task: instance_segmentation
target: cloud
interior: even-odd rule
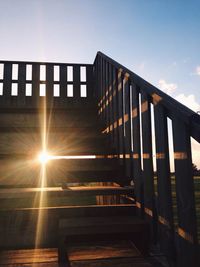
[[[200,76],[200,65],[198,65],[195,70],[195,71],[189,74],[192,76],[196,76],[194,75]]]
[[[184,105],[191,109],[195,112],[200,111],[200,104],[198,103],[197,102],[194,95],[192,94],[191,94],[187,96],[184,94],[180,94],[176,96],[175,99],[180,102]]]
[[[177,89],[177,84],[171,83],[167,83],[164,79],[160,79],[158,83],[159,84],[159,88],[166,93],[170,95]]]
[[[196,71],[195,74],[199,76],[200,76],[200,66],[198,66],[196,67]]]

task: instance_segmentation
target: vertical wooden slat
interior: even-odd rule
[[[19,72],[18,79],[18,96],[17,100],[19,108],[20,107],[24,107],[26,103],[25,101],[26,101],[25,91],[26,81],[26,64],[24,63],[20,63],[19,65],[19,69],[18,74]]]
[[[33,64],[32,67],[32,95],[31,99],[32,103],[32,106],[35,107],[39,106],[39,87],[40,81],[39,83],[40,71],[40,65],[38,64]]]
[[[12,64],[10,63],[5,63],[4,66],[4,75],[3,90],[3,94],[2,101],[4,107],[5,105],[5,107],[10,105],[11,101],[11,91],[12,75]]]
[[[155,129],[156,151],[157,173],[157,182],[158,194],[157,198],[158,216],[158,223],[159,237],[161,249],[171,262],[175,261],[175,251],[174,236],[173,217],[172,202],[171,179],[170,175],[169,154],[168,137],[167,118],[166,113],[163,107],[156,101],[154,101],[154,111]]]
[[[53,94],[53,79],[54,73],[53,75],[54,70],[54,66],[51,64],[47,64],[46,67],[46,105],[48,108],[52,108],[54,103],[53,102],[54,99]]]
[[[118,70],[118,106],[118,125],[119,143],[119,152],[120,164],[124,166],[124,156],[125,152],[124,143],[124,120],[123,103],[123,82],[122,69]]]
[[[99,70],[100,72],[98,73],[99,79],[99,91],[100,89],[99,95],[99,99],[98,104],[99,106],[98,111],[99,109],[98,113],[101,120],[103,120],[103,103],[102,105],[103,97],[103,60],[99,55],[98,59],[99,63]]]
[[[67,98],[67,66],[65,65],[60,65],[60,102],[62,103],[61,106],[65,106],[65,105]]]
[[[87,101],[91,101],[91,99],[94,99],[94,89],[93,82],[94,84],[93,79],[94,79],[93,74],[93,66],[86,66],[86,77],[87,93]]]
[[[114,89],[113,78],[113,67],[110,63],[109,68],[110,66],[109,73],[109,82],[110,86],[109,97],[110,113],[110,119],[111,117],[110,124],[111,141],[111,144],[113,148],[115,140],[114,137],[114,126],[113,128],[114,122],[114,111],[113,94]]]
[[[113,93],[112,97],[113,109],[113,126],[114,142],[114,146],[116,150],[117,153],[120,154],[119,149],[119,139],[118,124],[118,120],[119,116],[118,111],[118,73],[117,69],[114,68],[113,71]]]
[[[192,173],[191,145],[190,136],[190,129],[181,121],[176,118],[172,120],[173,134],[174,149],[175,167],[176,191],[177,210],[178,216],[177,246],[177,266],[180,267],[193,266],[197,266],[197,236],[196,215],[195,208],[194,187],[194,183]]]
[[[141,106],[142,126],[142,130],[143,158],[143,170],[144,192],[144,210],[147,220],[148,218],[151,222],[152,230],[152,236],[155,242],[156,238],[156,227],[155,229],[156,224],[155,211],[154,190],[154,178],[153,169],[152,148],[152,143],[151,122],[151,115],[150,104],[148,95],[144,92],[142,90],[141,95]]]
[[[106,123],[106,98],[105,100],[106,96],[106,62],[107,61],[103,60],[103,65],[102,69],[103,73],[102,81],[103,85],[103,92],[102,90],[103,96],[103,105],[102,103],[103,107],[102,107],[103,109],[102,115],[103,121],[104,119]]]
[[[113,113],[112,102],[112,71],[111,66],[112,65],[108,64],[108,70],[107,68],[108,74],[108,78],[107,95],[107,107],[108,107],[109,127],[108,125],[109,130],[108,135],[109,133],[109,145],[112,145],[113,143],[113,133],[112,128],[113,120],[112,111]]]
[[[131,177],[132,173],[131,172],[131,163],[132,159],[131,158],[131,131],[130,106],[130,86],[129,77],[128,73],[126,73],[124,79],[124,100],[125,110],[124,119],[125,135],[124,139],[125,143],[125,167],[126,175],[129,177]]]
[[[132,155],[133,159],[132,163],[133,167],[133,174],[134,186],[136,201],[136,205],[138,209],[138,213],[141,217],[143,214],[144,207],[143,190],[143,185],[141,165],[141,154],[140,137],[141,139],[140,124],[139,95],[139,91],[135,84],[134,85],[133,81],[131,82],[132,98],[131,117],[132,121],[132,125],[133,145],[133,153]]]
[[[105,109],[106,125],[107,130],[108,128],[107,134],[108,132],[107,138],[108,136],[108,141],[109,139],[109,135],[110,135],[109,128],[110,123],[109,108],[108,97],[109,99],[109,75],[108,71],[109,71],[108,69],[109,65],[106,61],[105,66]]]
[[[80,99],[80,65],[74,65],[73,68],[73,91],[74,89],[73,95],[73,99],[74,97],[73,101],[76,103],[79,103]]]

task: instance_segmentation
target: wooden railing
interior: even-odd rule
[[[200,116],[178,102],[132,72],[120,64],[98,51],[94,64],[94,73],[99,116],[106,124],[106,128],[102,131],[107,135],[111,145],[115,147],[117,155],[127,174],[132,177],[134,183],[136,204],[138,208],[138,214],[145,217],[151,222],[152,236],[153,241],[158,243],[162,252],[166,255],[172,266],[186,267],[191,266],[197,266],[198,243],[197,232],[197,221],[195,205],[194,182],[192,169],[191,146],[191,136],[200,143]],[[170,163],[168,125],[168,120],[172,121],[173,141],[173,145],[174,149],[173,153],[175,168],[175,191],[172,197],[172,189],[173,183],[170,170]],[[156,152],[157,177],[155,179],[155,167],[153,163],[152,148],[152,129],[154,127]],[[173,197],[175,199],[177,210],[177,215],[173,211]],[[176,224],[174,216],[178,216]]]
[[[66,107],[71,104],[74,106],[82,104],[86,104],[90,102],[93,95],[93,64],[71,64],[38,62],[24,62],[4,61],[0,61],[0,108],[6,107],[35,108],[40,106],[43,101],[45,96],[47,107],[55,107],[59,108]]]

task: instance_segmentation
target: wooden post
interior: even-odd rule
[[[171,262],[175,262],[175,250],[174,237],[173,214],[172,203],[171,180],[170,173],[169,156],[168,135],[167,120],[167,116],[165,111],[161,104],[154,99],[154,109],[155,129],[156,151],[157,173],[157,180],[158,194],[157,198],[158,218],[158,231],[159,239],[162,252],[164,253]]]
[[[195,266],[194,267],[198,266],[197,261],[197,236],[196,213],[195,208],[194,185],[192,170],[191,147],[190,134],[190,130],[183,122],[176,118],[172,119],[173,133],[174,148],[175,168],[176,190],[176,195],[178,218],[177,243],[177,267]]]

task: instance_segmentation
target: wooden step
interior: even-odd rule
[[[138,267],[148,267],[152,266],[146,262],[143,258],[140,252],[130,240],[121,240],[117,241],[117,240],[113,241],[103,241],[83,243],[76,245],[72,245],[68,244],[67,249],[67,253],[70,264],[70,266],[95,266],[93,267],[100,266],[104,267],[110,266],[114,266],[127,267],[131,266]]]
[[[65,186],[63,187],[70,186],[72,183],[74,187],[76,185],[74,184],[81,185],[87,185],[92,184],[92,187],[95,183],[97,185],[100,183],[114,183],[127,186],[131,184],[131,178],[129,177],[125,177],[121,175],[114,171],[103,171],[99,173],[100,172],[88,171],[79,172],[73,171],[75,172],[69,172],[66,174],[63,173],[56,177],[50,172],[48,170],[47,175],[47,177],[45,186],[50,187]],[[42,178],[38,177],[37,178],[29,179],[18,179],[17,183],[13,184],[13,179],[11,178],[8,180],[3,180],[0,184],[0,189],[7,188],[15,188],[40,187],[41,185],[41,179]],[[100,175],[101,173],[106,175]],[[16,178],[15,181],[16,183]]]
[[[65,245],[79,244],[83,242],[102,241],[109,241],[122,240],[127,239],[133,241],[134,243],[144,256],[148,253],[150,237],[149,234],[149,225],[145,221],[134,216],[125,216],[127,215],[119,216],[115,216],[115,217],[107,215],[108,216],[88,217],[90,216],[79,218],[79,221],[75,217],[60,219],[59,224],[59,238],[60,242],[59,251],[63,259]]]
[[[56,133],[47,133],[47,140],[46,144],[47,150],[50,154],[61,155],[85,155],[108,154],[114,154],[113,150],[106,146],[106,138],[103,136],[97,136],[93,137],[81,136],[80,133],[74,132],[68,129],[69,131],[64,133],[60,132]],[[5,157],[11,155],[16,155],[20,154],[30,158],[35,154],[41,152],[42,148],[43,137],[41,133],[25,133],[21,132],[15,133],[5,133],[0,132],[0,149],[1,159],[5,154]]]
[[[98,206],[94,205],[90,206],[79,206],[75,207],[71,206],[60,206],[58,200],[53,199],[52,203],[54,206],[42,208],[43,207],[33,208],[32,209],[33,205],[30,205],[30,208],[13,208],[6,209],[5,205],[3,205],[4,210],[0,210],[0,245],[1,249],[7,249],[28,248],[35,247],[35,237],[38,230],[37,226],[38,224],[38,220],[40,217],[40,228],[39,228],[42,233],[40,242],[43,247],[53,246],[57,245],[58,235],[58,227],[60,218],[61,219],[74,217],[78,220],[85,217],[98,216],[110,216],[113,218],[120,216],[135,216],[135,205],[112,205]],[[16,200],[12,199],[11,200],[16,206]],[[23,200],[23,203],[28,201],[27,200]],[[2,203],[2,199],[0,202]],[[56,204],[59,206],[55,206]]]
[[[39,112],[36,110],[24,110],[10,113],[6,111],[1,113],[0,120],[0,127],[38,127],[42,126],[44,122],[44,117],[47,124],[47,128],[50,127],[62,127],[66,126],[71,127],[98,127],[97,115],[93,109],[85,109],[75,110],[56,110],[56,112],[51,112],[46,114],[46,112]]]
[[[47,174],[46,177],[46,181],[49,181],[49,184],[54,184],[56,185],[68,176],[73,176],[69,174],[75,172],[77,174],[82,172],[86,172],[94,173],[98,173],[98,171],[104,172],[117,171],[121,173],[119,164],[117,159],[61,159],[59,160],[53,160],[49,162],[46,166],[46,170]],[[0,159],[0,185],[17,185],[19,184],[32,186],[30,187],[38,186],[38,183],[41,179],[41,165],[38,160],[36,155],[31,159]],[[84,174],[81,175],[84,177]]]
[[[55,187],[33,188],[16,188],[4,189],[0,189],[0,199],[7,199],[12,198],[10,199],[19,198],[33,198],[40,195],[44,195],[46,198],[53,197],[62,197],[81,196],[85,196],[118,195],[133,195],[133,187],[131,186],[124,187],[116,186],[77,186],[73,187],[68,187],[64,188],[60,187]]]
[[[139,251],[130,240],[117,240],[113,241],[111,240],[109,241],[97,241],[89,242],[85,243],[83,242],[79,244],[67,244],[67,252],[68,258],[71,263],[73,261],[88,260],[107,259],[112,258],[137,257],[141,257],[141,253]]]
[[[55,127],[51,125],[47,128],[42,125],[38,125],[37,127],[33,127],[19,126],[21,127],[10,125],[8,126],[0,125],[0,133],[25,133],[29,134],[31,133],[36,134],[40,134],[47,130],[48,133],[61,133],[66,134],[66,133],[71,135],[72,134],[80,138],[82,137],[91,138],[97,137],[97,138],[101,137],[105,138],[105,135],[101,133],[101,129],[100,126],[96,128],[92,127],[81,127],[79,126],[75,127],[71,127],[67,125],[66,126],[60,125],[59,127]]]
[[[61,219],[59,222],[59,234],[61,235],[63,234],[67,236],[77,236],[101,234],[128,233],[142,232],[145,227],[146,227],[146,223],[142,220],[132,216],[124,216],[116,217],[113,221],[113,217],[107,216],[108,217],[103,216],[101,217],[92,217],[82,218],[79,220],[75,219],[77,218],[73,218]]]
[[[71,267],[152,267],[154,266],[145,260],[146,259],[141,258],[137,258],[133,257],[135,258],[128,258],[112,259],[94,260],[71,261]]]
[[[87,216],[91,217],[106,216],[134,216],[136,211],[136,207],[135,204],[119,204],[115,205],[105,205],[75,206],[59,206],[43,207],[33,208],[35,207],[25,208],[20,208],[8,209],[4,207],[5,208],[0,210],[1,218],[12,214],[14,216],[16,215],[27,216],[31,213],[34,216],[38,216],[39,213],[50,214],[55,215],[56,219],[58,217],[63,219],[64,218],[87,217]]]
[[[57,248],[47,248],[49,249],[43,248],[45,249],[36,249],[6,250],[0,251],[0,266],[11,267],[21,266],[36,267],[58,267],[58,257]]]

